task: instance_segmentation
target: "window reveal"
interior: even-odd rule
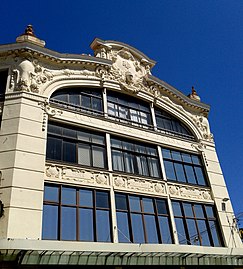
[[[119,171],[136,174],[146,176],[157,177],[161,177],[161,174],[159,164],[159,160],[157,150],[155,147],[149,146],[145,144],[141,144],[120,140],[115,138],[111,138],[112,162],[114,172],[115,171]]]
[[[162,243],[167,244],[172,243],[172,236],[168,210],[166,201],[162,199],[153,198],[149,198],[131,195],[117,193],[115,194],[116,204],[117,221],[118,229],[118,238],[119,242],[128,243]]]
[[[44,196],[43,221],[42,238],[49,240],[63,240],[84,241],[107,242],[111,242],[112,240],[111,228],[110,205],[109,195],[108,192],[104,191],[93,190],[51,185],[45,185]]]
[[[61,161],[94,167],[102,168],[106,168],[107,166],[106,156],[105,139],[104,135],[99,134],[81,130],[77,129],[73,129],[66,127],[57,125],[53,123],[48,124],[47,149],[47,159],[52,160],[56,160]]]
[[[166,176],[168,180],[178,181],[179,182],[192,184],[201,185],[205,186],[207,184],[205,175],[201,161],[198,155],[191,154],[167,149],[162,149],[164,165],[165,165]]]
[[[208,246],[215,246],[217,247],[222,246],[221,240],[219,234],[218,226],[213,208],[214,207],[210,205],[206,205],[175,201],[172,202],[172,203],[175,220],[179,242],[181,244],[195,245]]]

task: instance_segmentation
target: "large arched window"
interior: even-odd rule
[[[76,87],[72,88],[67,88],[59,90],[53,93],[50,99],[51,103],[54,103],[65,108],[75,109],[89,113],[96,114],[102,114],[103,112],[103,106],[102,91],[103,90],[99,89],[80,87]]]
[[[181,136],[186,138],[193,139],[194,137],[193,135],[183,123],[178,119],[174,117],[168,113],[163,110],[156,108],[155,109],[155,114],[156,122],[158,130],[162,131],[167,134],[178,136]]]

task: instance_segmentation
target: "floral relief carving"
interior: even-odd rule
[[[204,139],[206,140],[213,141],[213,135],[210,131],[209,123],[207,118],[202,115],[195,115],[197,116],[193,116],[192,119],[198,128],[201,132]]]
[[[126,179],[120,176],[116,176],[115,178],[114,176],[114,182],[115,186],[120,187],[125,187]]]
[[[56,165],[50,165],[52,166],[48,166],[46,169],[46,176],[52,178],[59,178],[61,170],[61,169],[55,166]]]
[[[18,64],[15,64],[12,68],[10,85],[11,89],[15,90],[16,91],[24,91],[36,93],[39,93],[39,89],[41,85],[47,83],[45,82],[50,81],[54,78],[52,72],[43,67],[38,61],[37,59],[31,59],[31,57],[26,57],[25,59],[21,59]]]
[[[211,194],[209,190],[197,188],[189,186],[185,187],[186,186],[170,185],[169,186],[169,191],[170,195],[175,196],[179,196],[179,197],[195,199],[204,200],[210,200],[212,199]]]

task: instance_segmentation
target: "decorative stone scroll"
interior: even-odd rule
[[[210,190],[204,188],[200,188],[191,186],[183,186],[168,184],[169,193],[171,196],[185,198],[201,200],[212,200],[212,196],[211,195]]]
[[[114,188],[121,189],[133,190],[143,192],[155,193],[160,194],[166,194],[165,187],[165,183],[163,182],[151,180],[143,179],[140,178],[126,177],[118,175],[113,175]]]
[[[109,175],[108,173],[98,172],[92,170],[80,168],[74,168],[61,166],[53,165],[47,165],[46,168],[46,174],[45,172],[46,177],[50,179],[57,180],[81,183],[86,184],[98,185],[109,186]]]

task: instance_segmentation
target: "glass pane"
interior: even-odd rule
[[[75,163],[76,161],[76,144],[74,143],[67,142],[63,142],[63,161],[65,161]]]
[[[125,169],[126,172],[130,173],[134,173],[134,156],[132,154],[128,153],[124,153]]]
[[[192,209],[192,205],[188,203],[183,203],[184,212],[186,217],[194,217]]]
[[[171,151],[173,160],[182,161],[181,155],[180,152],[175,151]]]
[[[215,221],[209,221],[209,225],[211,233],[213,240],[213,242],[214,246],[218,247],[222,245],[221,244],[218,233],[216,223]]]
[[[160,177],[161,173],[160,172],[160,168],[158,159],[148,157],[147,160],[148,160],[148,164],[149,168],[150,176],[155,177]]]
[[[182,182],[186,182],[186,179],[184,171],[183,166],[182,164],[174,163],[175,171],[176,171],[177,181]]]
[[[172,180],[176,180],[176,177],[175,173],[173,163],[169,161],[164,161],[165,170],[167,179]]]
[[[166,149],[162,149],[162,152],[163,158],[171,159],[171,155],[170,150]]]
[[[206,210],[207,217],[210,218],[214,218],[214,214],[212,206],[205,206]]]
[[[122,146],[124,150],[134,151],[134,145],[132,143],[128,142],[122,141]]]
[[[182,214],[181,207],[179,202],[172,202],[173,211],[175,216],[182,216]]]
[[[78,147],[78,164],[86,165],[91,166],[91,160],[90,151],[90,147],[87,145],[83,144],[79,144]]]
[[[71,204],[76,205],[76,189],[72,188],[70,188],[62,187],[61,198],[62,196],[62,204]]]
[[[129,196],[129,200],[130,208],[131,211],[140,212],[141,212],[140,198],[136,196]]]
[[[192,163],[191,155],[190,154],[182,153],[181,156],[182,154],[182,158],[183,162]]]
[[[76,208],[68,207],[62,207],[61,214],[61,239],[64,240],[76,240]]]
[[[63,128],[63,135],[69,137],[76,138],[76,130],[74,130],[67,128]]]
[[[79,191],[79,205],[82,206],[93,207],[93,198],[92,191],[90,190],[86,190],[82,189],[80,190]]]
[[[52,96],[51,99],[57,100],[59,101],[68,102],[68,94],[64,92],[60,91],[59,92],[55,92]]]
[[[49,123],[48,126],[48,133],[59,134],[61,135],[62,133],[62,127],[58,126],[57,126],[54,124]]]
[[[81,98],[81,106],[85,108],[91,108],[91,98],[87,96],[82,95]]]
[[[115,194],[116,207],[119,211],[119,209],[122,210],[127,210],[127,206],[126,195],[122,194]]]
[[[147,176],[149,175],[147,162],[146,157],[142,156],[135,156],[136,163],[137,165],[137,169],[138,169],[137,173],[141,175]]]
[[[98,98],[94,98],[93,96],[92,101],[92,107],[94,110],[101,111],[103,110],[102,105],[102,100]]]
[[[185,170],[187,179],[187,182],[192,184],[196,184],[196,180],[193,168],[194,167],[187,165],[184,166]]]
[[[46,205],[44,205],[43,210],[43,220],[42,235],[42,239],[47,239],[51,240],[52,239],[57,240],[58,238],[58,206]]]
[[[108,104],[108,115],[117,117],[118,115],[118,110],[117,105],[112,103],[108,102],[107,106]]]
[[[188,241],[186,236],[185,229],[183,221],[183,219],[179,218],[175,218],[176,228],[177,228],[177,232],[179,243],[180,244],[188,244]]]
[[[105,208],[109,208],[109,199],[108,194],[107,192],[97,191],[96,192],[96,207]]]
[[[192,157],[193,164],[197,164],[200,165],[201,164],[199,156],[194,155],[190,156]]]
[[[96,213],[96,223],[97,237],[97,241],[100,242],[111,242],[110,226],[110,222],[109,211],[97,210]]]
[[[171,232],[169,222],[167,217],[165,217],[159,216],[159,221],[160,231],[162,238],[162,243],[165,244],[171,244],[172,242]]]
[[[70,93],[69,96],[69,101],[70,103],[75,105],[80,106],[80,101],[79,94],[77,93]]]
[[[104,168],[105,166],[105,149],[100,147],[93,146],[92,148],[93,152],[93,166],[96,167]]]
[[[205,218],[203,211],[202,205],[196,204],[194,206],[194,211],[197,219],[198,218]]]
[[[91,209],[79,209],[79,240],[86,241],[94,241],[94,235],[93,230],[94,232],[93,221],[93,210]]]
[[[197,179],[198,184],[201,185],[206,185],[206,183],[204,177],[203,172],[201,167],[194,167]]]
[[[186,220],[189,236],[190,240],[188,241],[190,241],[192,245],[200,245],[200,242],[198,233],[196,228],[195,221],[192,219],[188,219]]]
[[[150,198],[142,198],[143,206],[143,211],[147,213],[154,213],[154,211],[153,200]]]
[[[115,139],[111,139],[111,146],[117,148],[122,148],[122,142],[119,140]]]
[[[77,134],[77,138],[82,141],[89,142],[90,142],[90,140],[91,134],[86,132],[80,131],[78,131]]]
[[[92,142],[98,144],[104,145],[105,144],[104,137],[105,136],[100,135],[92,134]]]
[[[133,238],[133,243],[145,243],[144,232],[142,220],[142,216],[139,214],[132,214],[131,217],[132,224]]]
[[[60,139],[49,137],[47,139],[47,148],[46,157],[47,159],[58,160],[62,160],[62,140]]]
[[[168,214],[167,211],[166,201],[158,199],[156,199],[157,208],[158,214]]]
[[[120,171],[125,171],[124,167],[123,156],[122,152],[121,151],[113,150],[112,151],[112,162],[113,170]]]
[[[124,212],[117,212],[117,218],[118,234],[118,238],[119,242],[130,243],[130,237],[128,221],[128,214]]]
[[[158,243],[158,237],[156,225],[155,220],[155,216],[149,215],[145,215],[144,217],[146,230],[147,242],[148,243]]]
[[[209,246],[211,245],[210,242],[208,232],[205,221],[203,220],[197,220],[198,230],[199,228],[199,233],[201,241],[201,245],[205,246]]]
[[[47,201],[53,201],[58,202],[59,198],[59,188],[54,186],[45,186],[44,189],[44,200]]]

